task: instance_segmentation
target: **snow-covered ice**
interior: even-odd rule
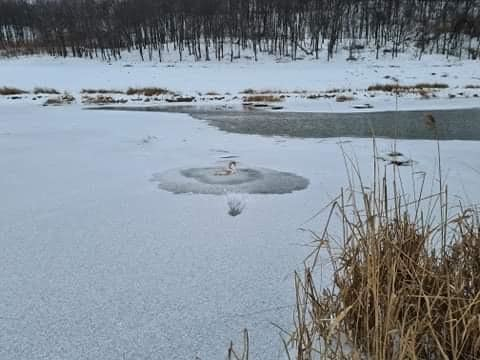
[[[0,105],[0,247],[0,359],[103,359],[224,359],[230,340],[241,343],[242,329],[249,328],[253,359],[277,359],[283,348],[277,329],[272,323],[288,329],[291,325],[294,297],[293,270],[303,268],[302,261],[308,253],[309,234],[297,231],[299,227],[321,230],[322,216],[304,223],[336,196],[346,181],[342,148],[359,164],[367,182],[371,173],[372,143],[370,139],[311,139],[268,137],[226,133],[183,114],[142,112],[86,111],[74,106],[54,108],[16,103]],[[288,194],[248,194],[248,205],[238,217],[229,216],[226,195],[175,194],[159,189],[151,175],[171,170],[223,165],[227,156],[235,156],[240,164],[300,175],[310,181],[308,188]],[[443,170],[449,184],[449,194],[470,203],[479,201],[478,178],[480,141],[441,141]],[[436,145],[434,141],[398,140],[396,149],[415,161],[415,167],[398,168],[408,179],[422,171],[435,174]],[[377,139],[379,154],[393,150],[392,140]]]

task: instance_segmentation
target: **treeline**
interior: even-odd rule
[[[426,52],[431,52],[478,59],[480,52],[480,0],[0,0],[0,51],[7,53],[46,53],[57,56],[98,57],[105,59],[119,59],[123,50],[138,51],[142,59],[163,59],[165,52],[176,51],[180,60],[191,55],[197,60],[228,59],[232,61],[242,55],[242,51],[249,49],[256,59],[260,52],[295,59],[307,55],[319,58],[323,49],[330,60],[340,45],[348,44],[352,52],[364,46],[375,47],[378,53],[387,52],[395,56],[411,43],[417,47],[419,56]]]

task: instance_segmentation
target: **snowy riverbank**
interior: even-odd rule
[[[36,56],[11,59],[0,59],[0,86],[11,86],[30,92],[36,87],[53,88],[60,92],[67,91],[75,97],[78,104],[96,100],[97,94],[81,94],[83,89],[123,92],[107,94],[114,101],[120,101],[129,105],[150,104],[164,104],[179,97],[189,98],[196,105],[211,105],[229,107],[237,107],[246,102],[251,106],[265,103],[261,97],[272,95],[276,102],[267,104],[288,111],[338,112],[394,110],[397,106],[400,110],[468,108],[480,107],[480,61],[451,59],[438,55],[423,55],[421,62],[410,51],[393,60],[390,54],[382,55],[377,61],[374,50],[364,50],[356,61],[347,61],[348,52],[339,53],[330,63],[323,59],[317,60],[308,57],[294,62],[287,59],[277,59],[265,55],[256,62],[248,58],[243,58],[231,63],[227,61],[221,62],[168,61],[163,63],[151,62],[141,62],[136,54],[125,54],[122,60],[110,63],[97,60]],[[23,94],[19,96],[0,96],[0,103],[21,101],[30,103],[43,104],[48,95]],[[168,94],[156,96],[132,95],[125,94],[128,88],[139,88],[155,87],[169,90]],[[394,91],[368,90],[373,85],[396,84],[395,78],[401,86],[412,86],[408,91],[401,91],[397,99]],[[251,95],[260,95],[260,100],[252,100]]]

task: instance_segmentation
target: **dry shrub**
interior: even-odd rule
[[[243,99],[244,102],[281,102],[283,99],[281,97],[273,95],[252,95],[248,96],[245,96]]]
[[[297,89],[289,91],[290,90],[286,90],[276,89],[278,90],[270,89],[255,89],[249,88],[240,92],[240,94],[249,95],[266,95],[270,94],[285,95],[291,94],[300,95],[304,95],[308,93],[308,91],[303,89]]]
[[[357,192],[351,184],[349,192],[342,192],[332,206],[326,228],[321,235],[315,235],[315,250],[307,260],[303,274],[296,274],[296,286],[297,302],[295,314],[295,330],[289,342],[293,347],[296,359],[375,359],[379,360],[402,359],[480,359],[480,226],[478,209],[459,208],[456,215],[447,217],[447,196],[440,180],[440,192],[431,196],[423,195],[423,181],[416,199],[409,199],[402,191],[402,180],[396,170],[382,172],[379,165],[374,164],[375,179],[371,187],[364,186],[359,174],[349,184],[359,183],[361,188]],[[326,287],[317,287],[317,282],[324,281],[320,277],[325,265],[332,266],[333,278]],[[339,220],[340,238],[333,236],[330,227],[336,218],[336,214]],[[438,220],[432,220],[431,213],[439,213]],[[353,165],[354,173],[358,174],[358,169]],[[329,259],[322,264],[322,257]]]
[[[60,94],[60,92],[53,88],[39,87],[35,87],[33,91],[33,93],[37,95],[38,94],[56,94],[56,95]]]
[[[354,99],[354,97],[352,96],[342,95],[340,95],[336,97],[336,102],[340,102],[353,101]]]
[[[470,85],[466,85],[465,88],[466,89],[480,89],[480,85],[476,85],[468,84]]]
[[[291,92],[293,94],[306,94],[309,92],[306,90],[300,90],[298,89]]]
[[[369,86],[367,90],[370,91],[396,92],[413,92],[418,91],[424,89],[445,89],[449,87],[447,84],[439,83],[421,83],[413,85],[402,85],[394,83],[390,84],[377,84]]]
[[[374,84],[376,85],[372,85],[367,88],[368,91],[378,91],[391,92],[399,87],[398,86],[397,84]]]
[[[444,89],[449,88],[448,84],[442,83],[421,83],[414,85],[413,88],[418,89]]]
[[[5,87],[0,87],[0,95],[17,95],[29,93],[26,91],[18,88],[3,86]]]
[[[167,95],[172,94],[174,93],[169,90],[164,88],[150,87],[146,87],[142,88],[129,88],[126,93],[128,95],[141,95],[148,96],[148,97],[152,96]]]
[[[342,90],[338,88],[334,88],[332,89],[328,89],[324,92],[327,93],[337,93],[342,91]]]
[[[328,89],[324,92],[327,94],[333,94],[345,92],[350,92],[351,90],[352,89],[341,88],[343,89],[338,88],[334,88],[332,89]]]
[[[291,91],[291,92],[283,90],[263,89],[256,90],[251,88],[249,88],[240,92],[240,94],[249,95],[253,95],[257,94],[257,95],[278,94],[290,94],[288,93],[299,94],[306,93],[306,91],[304,90],[299,90]]]
[[[229,215],[233,217],[239,216],[243,211],[245,209],[246,203],[244,198],[239,196],[236,194],[227,194],[227,198],[228,214]]]
[[[125,94],[125,92],[120,90],[110,89],[82,89],[81,92],[81,94]]]

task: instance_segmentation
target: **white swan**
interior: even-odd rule
[[[220,170],[216,172],[215,173],[216,176],[227,176],[232,175],[236,173],[236,167],[237,163],[234,161],[230,161],[227,168],[225,169]]]

